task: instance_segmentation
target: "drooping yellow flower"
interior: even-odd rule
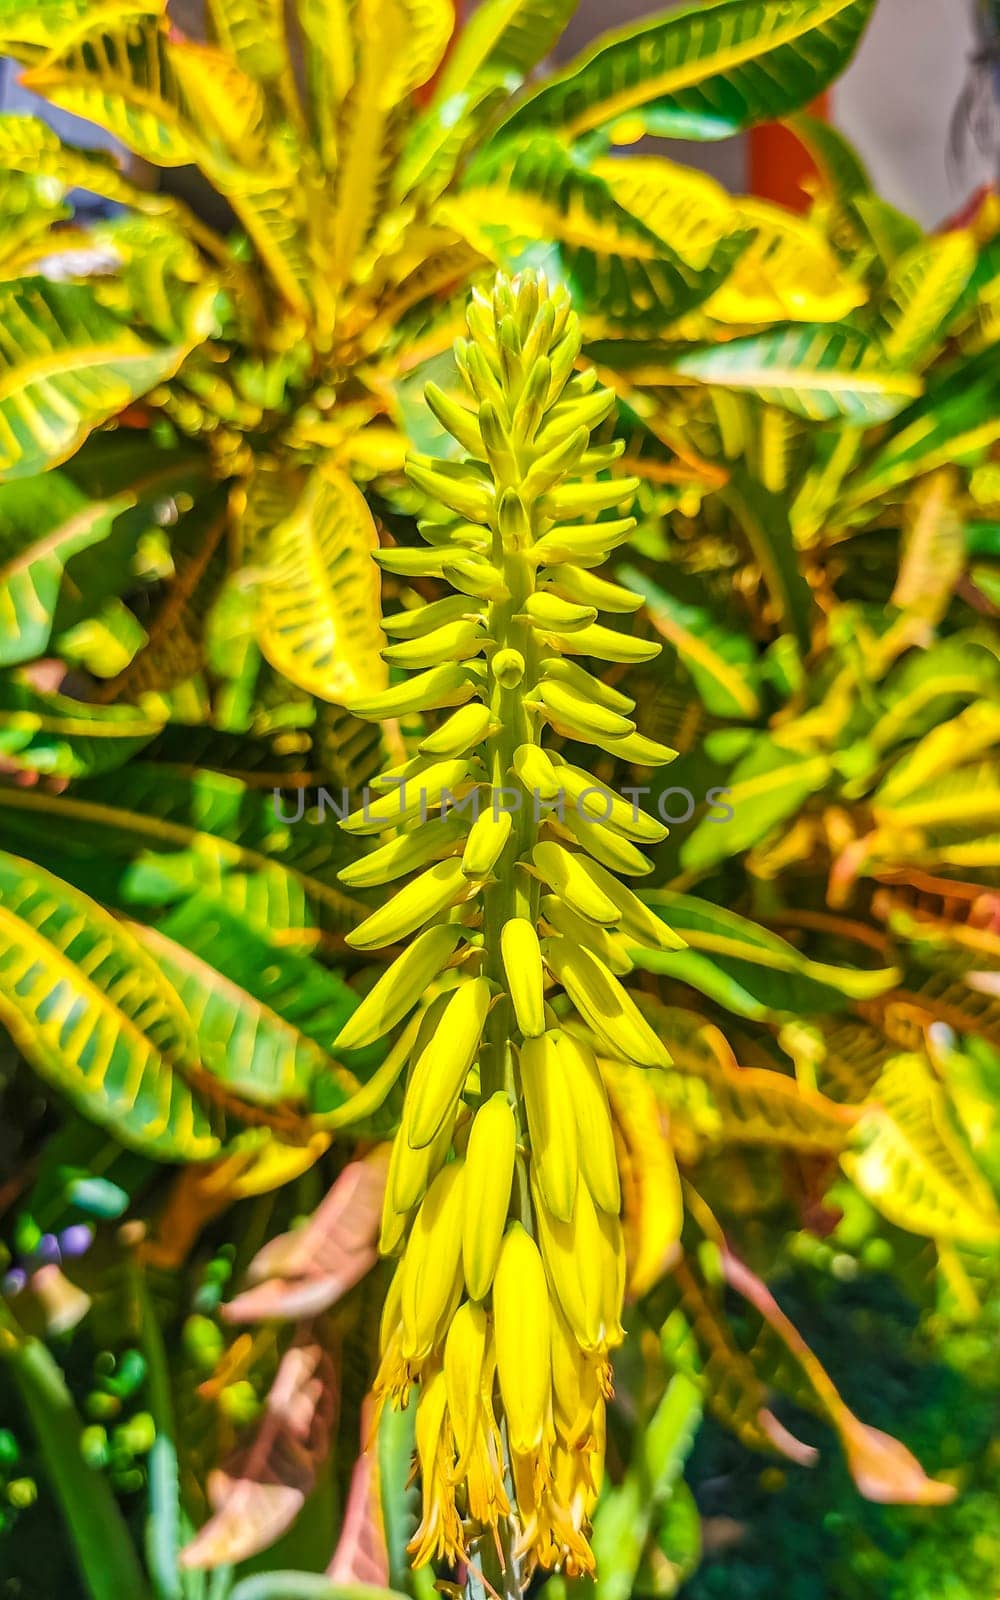
[[[613,473],[620,448],[590,441],[615,406],[591,370],[578,371],[582,336],[567,293],[528,273],[513,282],[498,277],[492,296],[474,295],[456,355],[471,406],[429,385],[427,403],[466,453],[463,462],[411,457],[410,478],[435,506],[424,548],[380,551],[380,564],[401,575],[444,578],[457,595],[386,620],[390,661],[415,675],[352,710],[370,719],[447,710],[408,763],[379,779],[380,796],[344,822],[357,835],[397,832],[344,875],[354,887],[407,882],[349,937],[356,949],[406,944],[345,1027],[338,1044],[359,1047],[407,1023],[408,1084],[387,1187],[381,1241],[384,1254],[402,1253],[383,1316],[377,1394],[403,1405],[418,1384],[416,1439],[424,1512],[411,1548],[416,1563],[465,1557],[472,1541],[516,1517],[515,1553],[527,1566],[592,1573],[588,1528],[603,1472],[611,1352],[620,1341],[626,1263],[611,1109],[593,1047],[639,1066],[667,1064],[666,1051],[623,987],[630,942],[676,948],[680,942],[619,879],[650,868],[638,845],[658,842],[667,830],[543,744],[546,728],[642,765],[669,761],[673,753],[640,735],[632,718],[633,702],[586,671],[579,657],[624,663],[649,659],[657,647],[598,624],[598,613],[628,614],[640,599],[592,572],[629,533],[634,480]]]

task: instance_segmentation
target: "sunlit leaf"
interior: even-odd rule
[[[556,127],[574,138],[600,127],[621,125],[629,143],[641,132],[677,137],[722,138],[759,121],[783,116],[816,96],[847,63],[873,10],[873,0],[794,0],[778,9],[762,0],[713,0],[712,4],[687,7],[626,28],[605,39],[517,109],[504,128],[521,135],[538,126]]]
[[[917,377],[873,357],[869,340],[849,327],[820,324],[783,329],[711,345],[676,356],[672,368],[680,376],[750,393],[812,421],[842,420],[866,427],[895,417],[923,387]]]
[[[951,1123],[944,1095],[921,1055],[905,1055],[890,1061],[872,1091],[871,1108],[859,1125],[851,1148],[840,1157],[845,1171],[866,1197],[899,1227],[932,1237],[985,1243],[1000,1240],[1000,1210]]]
[[[383,643],[380,621],[378,570],[370,555],[378,540],[372,517],[361,494],[337,468],[327,466],[315,469],[296,504],[273,532],[261,585],[262,627],[261,648],[272,665],[292,682],[325,700],[342,703],[380,690],[387,683],[387,671],[378,655]]]
[[[7,333],[0,363],[0,479],[30,476],[69,457],[90,431],[176,371],[189,349],[188,343],[161,345],[149,342],[99,304],[89,288],[28,277],[17,283],[0,283],[0,316]],[[206,322],[196,319],[191,331],[193,343],[205,335]]]
[[[198,1071],[192,1028],[179,1000],[155,964],[124,927],[100,907],[38,867],[7,854],[0,857],[0,1019],[30,1064],[86,1116],[112,1130],[121,1141],[160,1160],[205,1160],[216,1152],[219,1142],[207,1114],[189,1084]]]

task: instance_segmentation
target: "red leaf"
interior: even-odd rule
[[[251,1264],[248,1275],[254,1286],[223,1307],[223,1315],[229,1322],[244,1323],[276,1318],[299,1319],[315,1316],[335,1304],[369,1272],[378,1260],[377,1239],[388,1166],[390,1147],[384,1143],[344,1169],[307,1225],[268,1242]]]
[[[884,1504],[941,1505],[953,1501],[957,1491],[952,1484],[928,1478],[917,1460],[902,1443],[886,1433],[860,1422],[846,1409],[838,1428],[851,1474],[861,1494],[870,1501]]]
[[[884,1504],[938,1505],[952,1501],[956,1492],[953,1486],[928,1477],[915,1457],[900,1441],[860,1421],[848,1408],[823,1366],[785,1314],[761,1279],[728,1250],[721,1251],[722,1269],[727,1282],[752,1304],[797,1361],[840,1438],[849,1469],[859,1491],[866,1499]]]
[[[362,1408],[361,1429],[362,1450],[353,1469],[341,1534],[333,1559],[327,1570],[328,1577],[339,1583],[363,1583],[385,1588],[389,1586],[390,1566],[382,1513],[376,1439],[373,1435],[374,1405],[370,1395]]]
[[[209,1477],[208,1491],[215,1514],[180,1555],[184,1568],[209,1568],[240,1562],[269,1547],[293,1524],[313,1488],[317,1469],[327,1455],[338,1406],[338,1376],[330,1355],[314,1338],[311,1329],[303,1328],[282,1360],[253,1444]]]

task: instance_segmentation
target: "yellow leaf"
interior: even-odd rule
[[[837,321],[865,302],[864,291],[848,277],[819,230],[807,221],[761,200],[735,200],[710,177],[685,169],[657,156],[607,158],[593,163],[593,170],[608,183],[618,203],[658,235],[692,267],[704,271],[722,238],[748,231],[754,236],[725,283],[708,300],[702,310],[717,321],[739,324],[779,321]]]
[[[327,464],[314,469],[291,513],[273,531],[260,587],[262,618],[261,649],[273,667],[295,684],[322,699],[339,704],[381,691],[389,679],[379,653],[385,642],[380,623],[380,587],[378,570],[370,555],[378,543],[375,526],[363,495],[339,469]]]
[[[887,1066],[875,1086],[868,1110],[858,1127],[851,1147],[840,1158],[848,1177],[891,1222],[911,1232],[935,1238],[976,1243],[996,1243],[1000,1236],[1000,1211],[990,1189],[952,1126],[946,1098],[924,1057],[914,1054],[895,1057]]]
[[[683,1219],[683,1206],[679,1175],[670,1137],[669,1115],[657,1098],[650,1072],[621,1062],[601,1060],[599,1065],[611,1105],[623,1192],[623,1223],[627,1249],[629,1294],[635,1299],[649,1291],[668,1269],[676,1255]]]

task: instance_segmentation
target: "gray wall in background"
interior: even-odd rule
[[[991,179],[997,160],[976,151],[968,139],[969,157],[959,171],[949,155],[951,121],[967,77],[969,59],[975,48],[971,0],[880,0],[860,52],[836,90],[836,120],[860,148],[877,186],[886,198],[928,226],[937,225],[961,207],[976,186]]]

